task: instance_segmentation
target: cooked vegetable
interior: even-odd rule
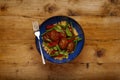
[[[50,29],[54,27],[53,23],[52,25],[48,25],[46,28],[47,30]]]
[[[77,43],[81,40],[83,39],[78,37],[74,40],[74,41],[77,46]]]
[[[58,32],[63,32],[63,30],[57,27],[54,27],[54,29]]]
[[[75,36],[78,36],[78,33],[75,28],[73,28],[73,32]]]
[[[67,36],[70,36],[71,38],[72,34],[69,29],[70,28],[66,28],[66,32]]]
[[[66,28],[68,26],[66,21],[61,21],[60,24],[63,28]]]
[[[49,48],[50,47],[53,47],[57,45],[58,44],[57,40],[56,42],[52,42],[48,43]]]
[[[57,50],[60,51],[61,51],[60,47],[58,46],[60,45],[56,45]]]
[[[57,59],[62,60],[64,58],[68,58],[70,53],[72,53],[74,51],[75,47],[81,39],[78,35],[78,33],[74,27],[75,26],[73,26],[69,23],[65,21],[60,21],[62,22],[58,22],[58,24],[53,24],[46,26],[46,30],[42,35],[43,42],[43,46],[45,50],[49,55],[55,59]]]

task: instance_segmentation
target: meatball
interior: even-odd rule
[[[66,49],[67,45],[68,45],[68,41],[67,38],[62,38],[59,43],[60,48],[62,49]]]
[[[46,42],[48,42],[49,38],[50,40],[49,33],[50,32],[46,33],[43,35],[43,40]]]
[[[52,30],[50,33],[50,38],[52,41],[56,41],[59,40],[59,34],[56,30]]]
[[[74,50],[75,46],[74,42],[70,42],[67,47],[67,51],[71,52],[72,51]]]
[[[60,33],[58,34],[60,34],[60,38],[66,38],[66,33],[64,32],[65,33],[62,32]]]

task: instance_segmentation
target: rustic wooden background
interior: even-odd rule
[[[120,80],[120,0],[0,0],[0,80]],[[40,55],[36,49],[35,44],[34,35],[32,30],[32,26],[31,22],[35,20],[38,20],[40,24],[45,20],[51,16],[55,16],[56,15],[64,15],[69,16],[76,20],[82,27],[85,33],[85,45],[80,55],[74,60],[69,63],[63,64],[54,64],[47,61],[47,64],[45,65],[42,64]]]

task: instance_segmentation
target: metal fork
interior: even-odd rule
[[[42,50],[40,40],[40,34],[38,21],[34,21],[33,23],[32,21],[33,26],[33,30],[35,35],[38,39],[40,52],[41,54],[43,64],[45,64],[45,60]]]

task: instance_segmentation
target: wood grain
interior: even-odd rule
[[[96,64],[93,63],[89,64],[89,68],[86,68],[86,64],[69,64],[71,63],[59,65],[48,63],[45,65],[40,65],[39,63],[35,63],[34,66],[32,63],[32,65],[29,63],[27,63],[23,65],[15,64],[7,64],[7,65],[5,64],[0,67],[2,67],[0,72],[2,73],[0,77],[1,77],[1,79],[14,80],[18,79],[19,80],[23,79],[28,80],[26,79],[34,80],[32,79],[38,80],[42,79],[49,80],[56,79],[54,80],[59,80],[64,79],[64,80],[68,79],[73,80],[73,79],[77,80],[80,79],[89,80],[94,79],[105,80],[103,79],[111,80],[116,79],[114,80],[119,80],[120,78],[118,71],[119,72],[120,72],[119,68],[120,64],[104,64],[100,65]],[[4,71],[8,69],[8,67],[10,68],[8,72],[7,70],[7,73]],[[9,74],[10,73],[12,74]]]
[[[92,62],[104,63],[109,62],[107,63],[112,63],[114,62],[119,63],[119,58],[120,60],[119,53],[120,45],[119,47],[120,39],[119,33],[120,29],[119,27],[120,23],[119,18],[115,17],[93,17],[87,16],[89,17],[82,16],[84,17],[71,17],[73,18],[80,23],[85,33],[85,40],[86,38],[85,46],[81,54],[75,61],[83,63]],[[17,47],[17,46],[22,47],[23,47],[26,45],[34,44],[35,43],[34,39],[34,35],[33,34],[31,22],[34,20],[38,20],[40,24],[42,22],[47,18],[45,17],[30,18],[18,17],[1,16],[2,18],[1,22],[0,22],[3,27],[0,27],[0,30],[3,32],[0,32],[1,36],[0,40],[2,41],[0,45],[1,46],[1,50],[3,49],[4,52],[4,48],[8,47],[8,51],[10,51],[9,53],[16,54],[16,56],[18,55],[19,51],[19,47],[15,52],[13,51],[11,52],[11,49],[13,49]],[[22,48],[22,50],[20,50],[21,51],[25,52],[26,51],[27,53],[31,53],[31,50]],[[106,54],[104,55],[99,57],[99,53],[102,54]],[[29,48],[32,46],[27,46],[25,47]],[[111,26],[108,26],[108,22],[109,24]],[[14,45],[13,47],[9,45]],[[35,48],[37,47],[33,46],[35,50]],[[8,21],[12,20],[11,21],[11,22]],[[24,23],[26,22],[27,24]],[[87,22],[86,20],[87,18]],[[24,37],[23,35],[24,33]],[[5,52],[7,53],[9,52]],[[9,26],[11,27],[8,27]],[[8,28],[10,29],[7,29]],[[10,34],[12,35],[9,35]],[[115,53],[117,54],[114,54]],[[91,56],[93,57],[90,57]]]
[[[60,15],[77,16],[86,15],[107,16],[120,16],[120,5],[119,7],[120,1],[118,0],[48,0],[50,1],[46,0],[33,0],[35,1],[31,0],[1,0],[0,3],[0,15],[6,15],[23,16],[27,17],[36,16],[47,16]]]
[[[0,80],[120,80],[120,0],[0,0]],[[38,20],[39,24],[40,24],[48,18],[57,15],[63,15],[68,16],[74,19],[82,26],[85,36],[85,44],[83,49],[79,56],[72,61],[68,63],[64,64],[55,64],[50,62],[46,60],[46,65],[42,65],[41,57],[36,48],[35,41],[35,37],[32,30],[32,21]]]

